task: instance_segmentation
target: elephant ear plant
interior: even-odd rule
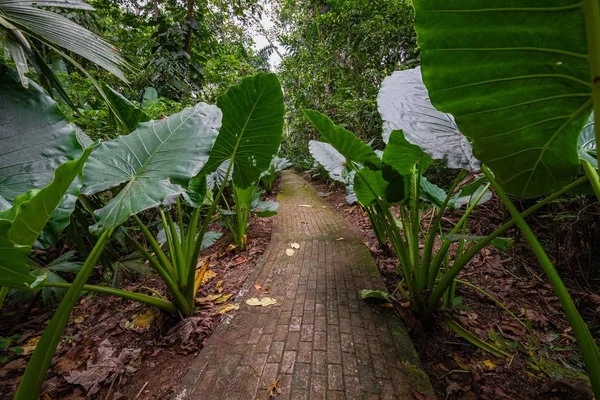
[[[586,366],[596,397],[600,396],[600,354],[597,346],[549,258],[524,219],[526,212],[520,214],[506,194],[529,199],[551,192],[550,198],[587,180],[600,200],[600,181],[597,169],[597,159],[588,149],[582,154],[578,141],[583,134],[591,138],[590,114],[600,112],[600,3],[596,0],[553,0],[542,2],[500,0],[491,2],[415,0],[416,26],[421,53],[423,78],[434,106],[444,112],[452,114],[461,132],[472,141],[474,154],[483,164],[483,170],[530,244],[555,291],[572,327]],[[600,128],[594,125],[595,143],[600,139]],[[583,169],[585,177],[574,181]]]
[[[200,103],[162,120],[141,123],[131,134],[99,144],[92,153],[92,146],[83,150],[76,140],[74,128],[64,124],[56,104],[34,85],[28,89],[20,88],[27,100],[14,102],[10,116],[18,120],[23,107],[31,102],[48,106],[34,108],[38,118],[19,118],[26,121],[57,120],[49,129],[29,129],[30,135],[54,134],[69,137],[55,129],[71,132],[73,146],[79,145],[79,156],[65,162],[60,159],[63,146],[47,154],[59,157],[59,161],[51,161],[32,152],[30,157],[39,159],[39,183],[31,176],[34,185],[42,186],[44,181],[51,181],[47,186],[18,196],[6,195],[2,203],[5,210],[0,212],[0,299],[4,299],[8,287],[30,290],[39,287],[66,288],[66,294],[39,342],[18,388],[15,399],[31,399],[37,397],[54,352],[73,308],[82,290],[105,293],[148,304],[168,312],[192,315],[194,308],[194,297],[207,265],[197,270],[199,250],[212,242],[205,235],[209,223],[215,220],[215,211],[229,175],[233,171],[233,182],[247,188],[260,177],[279,147],[283,124],[283,97],[278,80],[274,74],[259,74],[244,81],[217,99],[217,107]],[[117,187],[112,198],[101,208],[94,212],[95,224],[90,227],[91,232],[101,236],[72,283],[50,282],[30,274],[26,260],[36,240],[77,177],[81,175],[85,160],[83,195],[89,195]],[[172,300],[111,288],[85,284],[112,233],[132,216],[150,246],[150,250],[125,233],[164,281]],[[135,214],[158,206],[169,251],[163,251],[153,233]],[[202,219],[201,211],[206,191],[206,177],[225,161],[229,162],[223,181]],[[187,207],[178,199],[182,194],[193,210],[185,225]],[[169,211],[163,209],[171,205],[177,210],[177,226]],[[8,168],[16,163],[0,156],[0,163]],[[28,171],[14,170],[26,179]],[[54,179],[47,176],[54,167]],[[31,137],[19,144],[24,147]],[[5,135],[7,130],[0,129],[0,134]],[[267,136],[269,145],[263,144]]]

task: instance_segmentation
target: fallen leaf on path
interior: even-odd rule
[[[225,302],[230,299],[233,295],[234,294],[226,294],[228,295],[223,295],[222,297],[215,301],[215,304],[221,304]]]
[[[200,285],[204,285],[205,284],[212,279],[217,276],[216,272],[215,272],[211,270],[207,270],[204,274],[204,275],[200,284]]]
[[[204,297],[200,298],[196,298],[196,302],[199,303],[205,303],[214,301],[218,299],[223,295],[221,294],[214,294]]]
[[[302,204],[298,206],[301,207],[312,208],[312,205],[305,204]]]
[[[337,241],[341,241],[345,239],[342,237],[339,238],[335,240]]]
[[[483,363],[487,368],[489,370],[493,370],[497,367],[496,366],[491,360],[487,359],[483,361]]]
[[[239,305],[235,304],[229,304],[222,306],[216,310],[213,314],[213,316],[220,315],[227,313],[231,311],[237,310],[239,309]]]
[[[290,246],[292,249],[298,249],[300,248],[300,244],[296,243],[291,243]]]
[[[280,379],[279,378],[275,380],[271,386],[267,388],[267,395],[270,397],[275,397],[280,394],[282,393],[280,387],[279,389],[279,385]]]
[[[277,301],[275,298],[263,297],[263,298],[259,300],[258,298],[251,298],[247,300],[246,299],[246,304],[250,306],[267,306],[272,305],[277,303]]]
[[[223,290],[224,280],[219,280],[221,281],[218,281],[215,287],[215,290],[219,293],[221,293]]]
[[[248,261],[248,258],[243,256],[239,256],[235,258],[231,261],[230,267],[234,267],[244,263]]]
[[[286,249],[286,255],[291,257],[292,256],[295,254],[295,250],[291,249]]]

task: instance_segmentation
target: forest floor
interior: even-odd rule
[[[522,326],[504,310],[487,297],[470,287],[458,284],[457,295],[461,300],[454,315],[462,325],[475,335],[508,351],[513,356],[508,359],[500,359],[470,344],[445,327],[441,320],[449,314],[441,310],[437,313],[434,321],[420,321],[410,308],[404,308],[398,300],[396,310],[401,314],[418,354],[439,398],[450,399],[593,399],[584,371],[582,359],[567,321],[552,289],[525,240],[521,239],[516,229],[506,234],[515,238],[515,243],[501,253],[492,248],[486,249],[465,268],[459,278],[476,285],[493,296],[520,318],[529,320],[528,329]],[[575,204],[557,202],[529,218],[529,222],[553,259],[574,300],[596,339],[600,339],[598,314],[600,307],[599,285],[600,281],[600,241],[600,207],[591,203]],[[347,223],[363,233],[365,243],[370,250],[383,276],[390,293],[394,291],[400,279],[395,269],[397,259],[390,250],[379,248],[367,217],[358,206],[346,205],[343,189],[320,181],[304,174],[331,205],[343,215]],[[503,222],[504,212],[495,198],[472,213],[470,230],[472,235],[486,235]],[[460,218],[462,211],[456,211],[445,220],[449,225]],[[532,204],[521,204],[523,209]]]
[[[231,247],[232,241],[224,226],[214,223],[208,230],[223,232],[221,238],[212,246],[202,252],[201,257],[211,257],[210,269],[212,277],[199,288],[197,299],[213,294],[232,295],[226,302],[215,304],[219,300],[197,304],[198,308],[193,317],[183,320],[178,316],[169,316],[145,305],[105,295],[87,294],[82,297],[72,313],[66,330],[55,354],[40,396],[42,400],[108,399],[165,399],[187,370],[223,316],[214,314],[219,307],[232,303],[256,265],[259,257],[264,253],[271,239],[272,218],[259,218],[249,229],[246,250],[240,251]],[[10,354],[9,360],[0,366],[0,399],[12,398],[33,350],[54,310],[37,302],[23,313],[24,306],[5,306],[0,317],[0,337],[21,336],[12,346],[24,347],[24,354]],[[122,284],[124,289],[143,292],[149,289],[165,294],[167,289],[156,275],[145,276],[133,275]],[[98,283],[102,279],[100,266],[88,283]],[[69,250],[60,246],[52,250],[61,254]],[[266,199],[274,200],[276,191]]]

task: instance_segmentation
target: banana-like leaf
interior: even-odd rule
[[[420,184],[420,191],[421,197],[430,202],[438,209],[442,207],[446,198],[447,194],[442,188],[427,180],[425,176],[421,176],[419,180]]]
[[[199,102],[196,106],[188,108],[165,119],[141,123],[135,131],[126,136],[121,136],[114,140],[103,142],[91,156],[85,169],[85,181],[82,193],[88,195],[96,193],[124,184],[121,190],[102,208],[94,212],[98,222],[89,228],[91,232],[97,234],[107,229],[113,228],[126,221],[129,217],[149,208],[169,203],[182,193],[188,185],[188,181],[200,171],[208,158],[221,122],[221,112],[217,107]]]
[[[63,163],[76,158],[82,154],[82,148],[76,128],[69,124],[52,98],[45,93],[43,89],[32,81],[27,89],[22,86],[17,75],[5,65],[0,65],[0,107],[3,111],[3,117],[0,123],[0,194],[0,211],[11,207],[15,198],[31,190],[44,188],[51,180],[55,169]],[[68,191],[39,237],[36,247],[47,247],[55,243],[63,229],[68,225],[70,215],[74,208],[82,181],[80,176],[72,184]],[[81,132],[82,138],[89,139]]]
[[[41,190],[29,192],[15,199],[15,203],[11,209],[4,210],[0,215],[0,286],[9,286],[19,288],[25,288],[31,286],[36,280],[29,272],[29,267],[27,263],[27,257],[30,253],[32,247],[43,228],[51,217],[54,210],[60,203],[73,181],[80,173],[92,149],[88,147],[79,159],[66,162],[57,168],[54,174],[54,178],[50,184]]]
[[[470,170],[480,169],[480,162],[473,156],[471,146],[467,138],[460,133],[452,115],[438,111],[431,103],[427,89],[423,83],[420,67],[407,70],[397,71],[384,79],[377,98],[378,109],[384,122],[382,137],[387,144],[393,130],[402,130],[407,141],[420,147],[434,159],[443,159],[449,168],[462,168]]]
[[[399,174],[395,174],[395,179],[391,179],[388,175],[385,180],[383,170],[375,170],[368,168],[363,168],[354,176],[354,189],[357,199],[363,206],[367,207],[373,204],[377,199],[381,199],[391,203],[404,201],[408,195],[407,180]]]
[[[268,74],[260,73],[252,77],[245,78],[240,85],[231,87],[226,93],[217,99],[217,105],[223,113],[223,121],[221,130],[216,140],[208,161],[202,172],[207,174],[216,170],[224,161],[229,160],[233,162],[233,181],[239,188],[247,188],[260,178],[260,174],[268,168],[272,158],[277,152],[279,148],[283,129],[283,117],[284,113],[283,96],[280,83],[275,74]]]
[[[327,171],[331,179],[345,184],[349,183],[350,170],[346,165],[346,158],[335,149],[331,144],[319,141],[311,140],[309,143],[309,151],[311,155],[319,165],[320,164]]]
[[[109,109],[118,114],[118,120],[122,121],[126,126],[127,133],[134,131],[139,123],[149,121],[149,118],[144,111],[132,103],[119,92],[102,82],[102,87],[107,98],[113,105]]]
[[[439,110],[454,115],[460,131],[472,141],[474,155],[493,170],[498,182],[511,194],[526,198],[556,191],[567,185],[580,170],[577,148],[579,135],[592,110],[592,82],[588,63],[595,55],[588,55],[588,51],[596,51],[597,44],[588,45],[586,38],[586,14],[598,12],[583,9],[594,2],[574,0],[549,0],[544,2],[501,0],[482,2],[463,0],[442,2],[433,0],[415,0],[414,4],[423,78],[433,104]],[[598,32],[599,26],[589,26],[587,30]],[[590,17],[590,24],[598,19]]]
[[[201,246],[201,251],[213,245],[222,235],[222,233],[214,231],[208,231],[204,234]],[[167,238],[166,233],[163,226],[161,226],[158,231],[156,239],[158,243],[162,245],[167,242]],[[180,228],[176,225],[176,230],[180,243],[182,239],[181,236],[181,232]],[[198,233],[196,237],[197,240]]]
[[[81,9],[86,10],[94,9],[83,1],[68,0],[42,1],[0,0],[0,13],[5,21],[26,35],[52,46],[57,46],[73,52],[91,61],[117,76],[122,80],[127,81],[121,69],[131,69],[125,60],[114,48],[111,44],[76,23],[61,15],[38,7],[43,6]]]
[[[319,132],[321,136],[321,140],[330,144],[340,153],[345,157],[346,163],[351,162],[355,162],[375,168],[380,168],[382,162],[371,147],[365,144],[356,136],[342,127],[336,125],[325,115],[317,111],[311,110],[304,110],[304,114],[308,117]]]

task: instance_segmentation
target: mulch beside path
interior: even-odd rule
[[[593,397],[584,379],[583,364],[571,331],[556,297],[535,257],[517,231],[508,233],[517,239],[514,245],[501,254],[492,248],[486,249],[462,271],[460,278],[476,285],[494,296],[520,318],[528,317],[531,323],[532,331],[525,329],[487,297],[468,287],[459,285],[456,293],[462,300],[455,315],[463,326],[481,338],[491,342],[493,337],[504,341],[514,358],[507,360],[499,359],[461,339],[442,324],[443,313],[439,311],[434,321],[420,321],[411,310],[398,305],[397,310],[402,316],[418,354],[439,398],[450,399],[589,399]],[[532,225],[551,255],[560,255],[561,259],[559,271],[594,336],[598,339],[598,287],[589,287],[584,283],[598,284],[598,268],[574,265],[572,260],[589,260],[589,253],[599,252],[598,243],[586,242],[581,236],[588,237],[591,229],[596,229],[598,224],[598,208],[588,208],[577,216],[577,223],[593,221],[582,227],[572,227],[574,218],[561,225],[563,231],[553,230],[554,237],[548,235],[548,219],[542,216],[530,218]],[[363,233],[365,244],[370,250],[382,274],[390,292],[394,291],[399,280],[395,267],[397,260],[389,250],[379,248],[367,217],[358,206],[346,205],[343,189],[312,179],[311,183],[333,208],[342,214],[347,223]],[[497,200],[477,209],[471,221],[472,235],[486,235],[502,222],[503,213]],[[568,241],[583,248],[578,252],[564,244]],[[448,216],[448,222],[457,221],[461,214]],[[526,349],[532,349],[533,357],[528,357]],[[528,363],[535,362],[545,373]]]
[[[145,305],[105,295],[85,295],[74,309],[44,384],[41,398],[45,400],[56,399],[164,399],[185,373],[223,316],[212,316],[215,309],[223,304],[206,303],[201,305],[193,317],[183,322],[180,317],[167,315]],[[266,249],[271,238],[272,218],[260,218],[249,228],[247,248],[243,251],[226,251],[232,240],[219,225],[211,226],[208,230],[219,230],[224,233],[216,244],[203,252],[201,256],[213,256],[209,269],[217,274],[199,289],[197,298],[216,293],[216,284],[223,280],[222,294],[234,294],[225,304],[232,303],[256,265],[258,258]],[[25,317],[21,308],[4,307],[0,316],[0,336],[6,337],[19,333],[23,344],[35,342],[43,332],[45,325],[51,318],[53,310],[35,306]],[[15,356],[0,368],[0,399],[12,398],[31,354]],[[131,278],[125,289],[143,292],[149,288],[163,294],[167,291],[163,283],[154,275],[144,277],[138,275]],[[154,319],[148,328],[130,327],[132,321],[140,314]],[[274,199],[276,192],[267,198]]]

